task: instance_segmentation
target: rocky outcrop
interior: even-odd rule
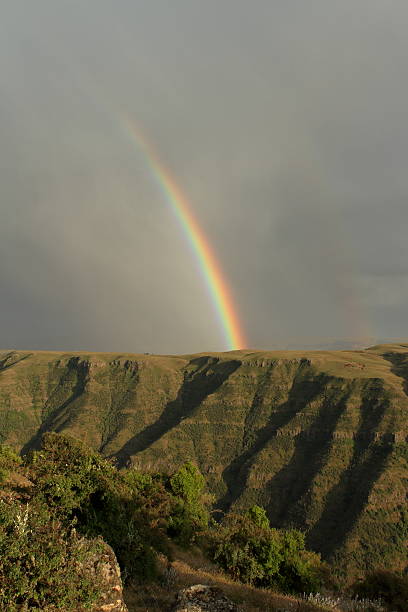
[[[206,585],[199,584],[191,586],[180,591],[176,597],[176,603],[172,612],[238,612],[237,606],[224,595],[220,589]]]
[[[81,568],[83,572],[92,577],[97,584],[102,584],[102,593],[101,597],[91,610],[94,612],[129,612],[123,598],[123,590],[120,569],[114,552],[110,546],[103,542],[103,550],[88,559],[85,567]]]

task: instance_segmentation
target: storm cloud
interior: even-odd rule
[[[186,195],[217,255],[232,291],[250,347],[262,348],[325,344],[328,339],[364,339],[407,336],[408,273],[407,223],[408,161],[408,9],[407,2],[371,0],[221,0],[88,0],[84,3],[70,0],[16,0],[3,3],[0,25],[0,280],[1,346],[5,348],[121,351],[175,353],[225,349],[214,308],[186,238],[151,174],[146,160],[126,133],[122,117],[127,116],[141,126]]]

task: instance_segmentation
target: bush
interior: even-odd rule
[[[90,502],[91,496],[99,490],[104,489],[107,482],[116,477],[116,471],[113,465],[79,441],[68,436],[54,433],[45,433],[42,439],[41,450],[27,457],[27,463],[30,470],[30,477],[36,487],[37,495],[51,508],[56,508],[61,516],[63,514],[68,518],[75,516],[77,510]]]
[[[83,534],[94,537],[100,534],[115,551],[125,579],[146,580],[155,577],[155,550],[170,555],[166,534],[186,545],[191,542],[199,531],[208,525],[207,499],[204,494],[205,480],[195,465],[189,462],[184,465],[172,476],[142,474],[134,469],[120,472],[109,462],[77,440],[68,436],[54,433],[46,433],[43,437],[41,450],[32,454],[27,460],[31,480],[35,483],[36,497],[68,522],[76,519]]]
[[[378,570],[367,575],[364,580],[358,582],[353,585],[352,590],[355,596],[362,598],[376,599],[380,599],[388,605],[393,611],[404,612],[407,610],[408,595],[408,577],[401,574],[395,573],[385,570]]]
[[[167,481],[167,488],[172,493],[173,508],[169,517],[169,522],[168,533],[182,544],[187,545],[193,541],[197,532],[208,526],[209,514],[206,506],[208,501],[204,494],[205,482],[204,478],[196,466],[192,462],[187,462]]]
[[[144,510],[150,526],[154,528],[159,527],[167,531],[170,515],[174,504],[171,497],[165,487],[165,478],[160,474],[148,474],[142,473],[132,468],[121,474],[125,483],[131,489],[133,498],[137,498]]]
[[[86,540],[78,535],[74,529],[64,527],[49,511],[45,505],[37,503],[21,504],[15,501],[7,503],[1,499],[0,504],[0,609],[12,612],[23,609],[39,609],[43,610],[60,609],[67,612],[90,608],[100,596],[103,584],[95,582],[95,577],[86,571],[86,564],[100,549],[100,543]]]
[[[35,495],[38,500],[46,505],[68,525],[74,519],[82,534],[91,537],[101,536],[114,550],[122,570],[124,579],[145,580],[152,578],[156,575],[155,553],[152,546],[153,542],[158,550],[163,550],[166,539],[154,532],[148,513],[147,493],[130,484],[122,474],[109,462],[77,440],[68,436],[52,433],[48,433],[43,436],[42,449],[27,459],[31,479],[35,485]]]
[[[170,556],[169,535],[185,546],[194,541],[205,542],[213,559],[236,578],[263,587],[279,588],[287,592],[315,590],[319,585],[318,574],[321,567],[318,555],[306,551],[303,533],[293,530],[287,531],[271,529],[264,509],[258,506],[251,507],[244,516],[229,516],[223,525],[208,530],[210,497],[205,494],[205,480],[195,465],[189,461],[173,475],[143,474],[134,469],[118,471],[114,465],[76,439],[56,433],[46,433],[43,437],[41,450],[25,457],[24,472],[33,484],[26,489],[7,493],[9,502],[0,501],[0,609],[14,610],[35,608],[44,610],[61,609],[68,611],[89,607],[97,600],[100,587],[86,570],[87,564],[102,542],[101,538],[113,548],[122,570],[122,579],[145,582],[156,577],[156,553],[160,551]],[[17,470],[19,458],[9,449],[0,446],[0,467]]]
[[[250,520],[253,523],[257,526],[262,528],[266,528],[266,529],[270,527],[270,523],[266,513],[265,509],[257,505],[254,505],[246,511],[245,516],[247,516]]]
[[[21,462],[21,458],[9,447],[5,445],[0,445],[0,484],[4,484],[8,478],[10,471],[17,469],[17,468]]]
[[[309,592],[316,591],[320,585],[319,575],[320,561],[320,556],[305,549],[304,535],[300,532],[295,530],[282,530],[272,529],[266,525],[266,515],[258,510],[251,509],[245,516],[232,515],[226,518],[226,523],[210,533],[211,546],[210,551],[212,558],[216,561],[236,579],[261,587],[281,589],[285,592]]]

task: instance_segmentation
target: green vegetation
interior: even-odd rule
[[[255,506],[243,516],[235,515],[227,516],[225,521],[221,528],[209,534],[212,545],[210,549],[213,558],[227,571],[235,578],[261,587],[272,588],[286,593],[295,592],[316,592],[321,585],[319,577],[321,564],[319,556],[305,549],[305,543],[304,534],[296,530],[283,530],[271,529],[268,524],[263,509]]]
[[[8,446],[0,445],[0,484],[3,484],[7,479],[11,470],[16,469],[21,462],[21,458]]]
[[[259,528],[268,529],[270,528],[270,523],[266,513],[265,509],[255,504],[246,511],[245,516],[254,524]]]
[[[0,609],[10,611],[39,609],[44,611],[58,609],[67,612],[90,608],[99,597],[103,584],[96,582],[94,577],[87,567],[87,562],[100,551],[100,542],[85,539],[78,534],[72,526],[66,526],[59,521],[55,513],[36,500],[22,504],[0,500]]]
[[[373,347],[365,351],[277,352],[248,351],[175,357],[125,354],[0,353],[0,441],[20,452],[39,450],[44,432],[57,431],[69,434],[124,468],[120,485],[110,486],[109,463],[85,476],[80,470],[61,475],[60,492],[49,474],[41,485],[41,457],[38,461],[37,485],[48,505],[65,503],[67,517],[76,516],[89,536],[100,533],[113,544],[124,535],[120,531],[109,535],[94,527],[101,516],[114,516],[120,504],[124,525],[136,521],[131,511],[136,495],[148,505],[154,491],[159,504],[167,505],[166,533],[185,545],[197,538],[211,509],[241,515],[254,505],[264,508],[271,525],[278,529],[294,529],[305,534],[306,547],[319,552],[344,580],[351,580],[383,564],[392,570],[406,567],[406,541],[408,530],[406,503],[408,463],[407,425],[408,405],[408,344]],[[204,475],[207,486],[191,497],[188,484],[189,467],[172,482],[155,473],[175,474],[187,461]],[[148,525],[161,521],[152,510]],[[10,470],[0,464],[0,478]],[[208,495],[214,498],[210,509]]]
[[[165,544],[153,529],[153,523],[159,519],[165,521],[170,507],[164,487],[160,482],[156,486],[144,487],[132,486],[132,479],[127,479],[108,461],[76,439],[48,432],[43,438],[43,445],[41,451],[32,453],[27,459],[28,474],[35,487],[35,497],[56,513],[67,524],[73,523],[87,537],[101,536],[113,548],[126,577],[144,580],[152,578],[155,574],[154,547],[161,550]]]
[[[396,612],[406,612],[408,599],[408,576],[384,570],[378,570],[367,575],[364,580],[357,582],[353,587],[354,595],[360,598],[365,598],[369,599],[378,598],[387,605],[388,608]]]
[[[237,576],[236,568],[227,564],[220,551],[227,551],[226,534],[229,528],[211,530],[208,526],[208,497],[204,496],[205,481],[195,465],[189,461],[172,475],[146,475],[133,469],[120,472],[107,460],[78,440],[54,433],[45,433],[41,450],[27,454],[21,466],[13,451],[2,446],[0,452],[2,462],[26,483],[23,497],[19,499],[10,494],[16,487],[7,480],[4,484],[4,495],[0,502],[0,585],[0,601],[4,607],[21,606],[46,608],[55,606],[65,610],[74,610],[80,604],[85,608],[95,602],[102,586],[78,568],[85,567],[91,556],[97,554],[101,536],[114,549],[126,580],[142,582],[156,578],[156,556],[158,552],[170,554],[169,542],[172,537],[187,547],[200,534],[200,540],[211,539],[224,568]],[[249,524],[270,541],[269,564],[275,554],[282,588],[287,564],[288,572],[287,589],[303,589],[301,574],[298,581],[292,576],[298,553],[304,554],[302,534],[280,534],[278,539],[272,529],[257,527],[251,518],[242,518],[243,524]],[[255,520],[266,519],[263,510],[258,508],[249,513]],[[253,583],[253,575],[241,571],[239,578]],[[259,552],[266,542],[258,543]],[[263,559],[258,559],[258,566],[262,567]]]
[[[25,455],[22,460],[9,448],[0,445],[0,466],[4,470],[0,496],[0,607],[11,611],[40,609],[46,611],[60,609],[68,612],[90,609],[99,601],[104,587],[103,581],[95,570],[107,542],[116,554],[125,582],[140,584],[160,580],[157,560],[159,554],[172,559],[172,540],[186,548],[198,547],[236,580],[256,586],[288,593],[316,592],[331,581],[328,567],[320,562],[320,556],[306,549],[305,534],[296,529],[271,529],[264,507],[253,505],[244,514],[228,513],[220,525],[210,518],[211,497],[206,492],[206,481],[195,464],[190,461],[171,474],[159,473],[144,473],[134,468],[118,470],[113,463],[78,440],[66,435],[50,432],[43,435],[41,448]],[[355,594],[372,598],[379,595],[396,608],[406,595],[406,579],[384,572],[368,577],[355,587]]]
[[[191,462],[186,462],[174,475],[170,477],[167,484],[171,491],[174,508],[169,518],[168,532],[179,540],[179,542],[185,545],[191,543],[194,539],[194,535],[200,530],[208,526],[209,517],[209,513],[205,503],[209,498],[206,499],[203,493],[205,486],[205,480],[195,465]]]

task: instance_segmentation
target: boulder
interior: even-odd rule
[[[91,612],[129,612],[123,598],[123,590],[120,569],[113,549],[103,541],[103,550],[87,560],[86,566],[82,568],[85,573],[94,577],[95,581],[103,585],[102,595],[98,602],[91,608]]]
[[[176,603],[172,612],[238,612],[237,606],[226,597],[219,588],[206,585],[199,584],[191,586],[180,591],[176,597]]]

